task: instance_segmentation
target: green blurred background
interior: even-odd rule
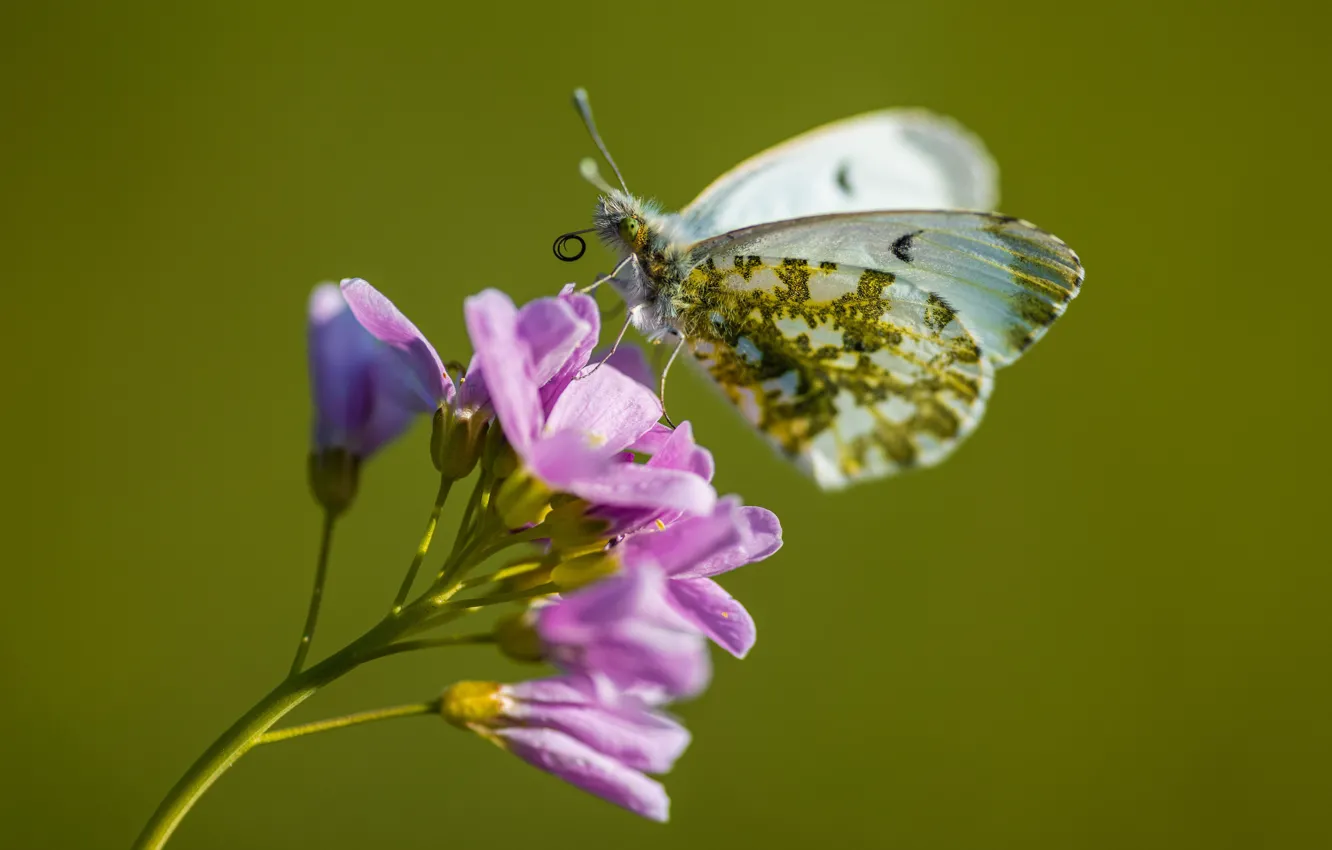
[[[1326,245],[1327,17],[1321,7],[1173,2],[703,3],[537,6],[333,3],[17,4],[0,13],[0,242],[3,246],[4,501],[0,603],[0,846],[126,848],[162,795],[206,744],[283,674],[300,627],[315,553],[319,514],[306,492],[305,296],[316,281],[361,275],[383,289],[431,336],[445,358],[467,358],[460,300],[489,285],[528,299],[608,267],[604,253],[566,267],[549,254],[555,235],[587,224],[594,196],[575,166],[592,149],[568,102],[570,89],[585,84],[632,188],[676,207],[741,158],[822,122],[886,105],[921,105],[956,116],[985,138],[1003,168],[1003,210],[1049,227],[1079,250],[1089,271],[1083,294],[1045,342],[1001,376],[984,427],[943,467],[828,496],[779,463],[695,373],[673,375],[672,406],[719,456],[718,486],[778,512],[788,541],[779,556],[726,579],[760,622],[760,644],[744,663],[720,656],[713,689],[682,710],[697,739],[668,782],[676,807],[669,827],[636,820],[432,719],[406,720],[282,744],[247,756],[187,818],[171,847],[675,847],[1118,848],[1312,848],[1332,845],[1327,524],[1328,416]],[[368,466],[359,503],[340,528],[317,655],[354,636],[383,613],[418,537],[434,487],[423,425]],[[527,675],[478,648],[385,660],[332,687],[294,715],[302,720],[430,696],[453,679]]]

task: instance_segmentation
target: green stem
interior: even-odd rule
[[[459,582],[431,597],[430,602],[436,606],[436,613],[418,621],[402,634],[409,635],[432,630],[449,623],[479,608],[516,601],[521,601],[554,593],[559,589],[555,583],[549,582],[527,589],[453,601],[453,597],[465,587],[465,583]]]
[[[467,503],[450,556],[455,555],[469,538],[473,530],[473,524],[484,493],[489,485],[489,476],[483,471],[479,476]]]
[[[441,477],[441,483],[429,519],[426,530],[392,605],[392,614],[398,614],[409,595],[420,567],[427,554],[445,502],[454,480],[448,477]]]
[[[355,663],[348,663],[345,670],[337,666],[350,660],[340,653],[282,683],[261,700],[218,738],[195,762],[165,797],[146,825],[133,846],[134,850],[158,850],[162,848],[190,809],[215,781],[252,747],[260,736],[281,718],[315,693],[319,687],[351,668]]]
[[[478,536],[452,558],[441,570],[436,580],[436,587],[450,585],[462,579],[470,569],[503,550],[513,546],[531,542],[549,535],[549,531],[541,525],[506,534],[496,539],[489,539],[489,535],[485,534]],[[496,520],[491,528],[482,531],[504,532]]]
[[[535,571],[547,563],[545,554],[532,557],[519,559],[500,569],[482,575],[476,576],[459,581],[456,585],[458,591],[465,590],[501,581],[505,579]]]
[[[477,535],[484,519],[475,515],[481,504],[484,494],[489,486],[489,477],[484,471],[478,477],[467,505],[449,554],[436,577],[436,585],[439,585],[448,573],[477,541]]]
[[[133,850],[160,850],[188,812],[213,783],[256,743],[271,726],[323,686],[350,672],[362,663],[374,657],[376,652],[440,611],[445,603],[433,597],[423,597],[402,610],[399,616],[389,616],[341,650],[297,675],[282,682],[223,733],[196,761],[165,797],[147,823],[133,846]]]
[[[497,639],[493,633],[476,633],[464,635],[456,635],[437,638],[402,641],[384,647],[367,655],[366,660],[378,659],[392,655],[426,649],[454,646],[494,644]]]
[[[314,582],[306,619],[296,653],[289,672],[289,678],[298,674],[303,666],[311,646],[320,611],[328,568],[332,537],[336,516],[333,510],[326,510],[324,514],[320,546]]]
[[[457,585],[440,593],[438,581],[430,592],[403,607],[428,548],[453,480],[442,478],[439,493],[425,534],[389,616],[347,646],[317,664],[289,676],[224,732],[192,765],[161,802],[133,845],[133,850],[161,850],[186,814],[224,772],[261,740],[274,724],[326,684],[344,676],[369,659],[445,643],[432,641],[396,641],[415,632],[461,617],[472,608],[552,593],[554,585],[451,603],[450,598],[461,588]],[[461,537],[467,540],[462,546],[455,546],[443,572],[451,581],[497,551],[536,537],[534,528],[492,541],[488,536],[503,531],[486,522],[486,477],[483,473]],[[327,559],[327,546],[331,536],[331,522],[326,532],[307,631],[313,632]],[[299,670],[309,646],[305,639],[293,671]]]
[[[495,594],[468,599],[456,600],[449,602],[449,607],[456,609],[469,609],[529,599],[554,593],[559,590],[558,585],[552,582],[548,582],[541,585],[523,590]]]
[[[254,740],[253,745],[274,743],[311,734],[373,722],[404,717],[438,714],[441,707],[441,699],[436,699],[431,701],[383,708],[361,712],[290,727],[264,733]]]
[[[430,618],[419,622],[403,633],[403,637],[437,629],[441,626],[445,625],[471,613],[465,610],[451,610],[445,609]]]

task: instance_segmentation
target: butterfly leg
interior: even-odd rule
[[[679,340],[666,363],[662,371],[660,379],[659,395],[663,409],[663,416],[668,426],[672,428],[676,427],[666,410],[666,378],[671,366],[675,360],[686,341],[681,335]]]
[[[589,377],[593,374],[613,356],[616,351],[629,327],[633,324],[633,320],[639,308],[635,307],[634,309],[629,311],[627,315],[624,323],[610,351],[589,371],[584,374],[578,374],[575,378],[580,380]]]
[[[594,291],[602,284],[614,279],[635,256],[631,254],[623,259],[608,275],[603,275],[584,288],[577,290],[579,294],[588,294]]]

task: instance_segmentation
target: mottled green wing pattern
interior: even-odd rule
[[[1057,238],[1024,221],[995,214],[949,211],[895,211],[809,217],[746,228],[700,242],[694,249],[699,257],[713,257],[719,266],[738,256],[806,258],[815,265],[822,261],[879,270],[945,301],[978,341],[983,355],[1000,367],[1020,357],[1043,334],[1077,293],[1084,274],[1076,254]]]
[[[737,407],[786,456],[804,468],[826,489],[940,461],[980,420],[992,382],[992,364],[982,356],[977,340],[943,299],[887,271],[834,263],[744,255],[712,255],[683,282],[677,301],[678,323],[698,360]]]
[[[758,225],[703,240],[690,249],[696,265],[674,298],[675,324],[692,344],[695,355],[734,403],[784,454],[808,470],[824,488],[940,462],[979,422],[992,384],[993,370],[1016,360],[1042,335],[1076,295],[1084,274],[1077,256],[1061,241],[1026,222],[995,214],[954,211],[896,211],[827,215]]]

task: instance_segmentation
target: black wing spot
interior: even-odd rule
[[[894,241],[891,247],[892,252],[897,259],[905,263],[913,262],[914,238],[924,231],[916,231],[914,232],[905,234]]]
[[[924,313],[924,321],[927,327],[936,333],[941,333],[953,321],[957,314],[955,309],[941,296],[936,293],[929,293]]]
[[[853,192],[849,179],[849,165],[841,162],[835,175],[835,181],[837,185],[846,196],[852,196]]]

